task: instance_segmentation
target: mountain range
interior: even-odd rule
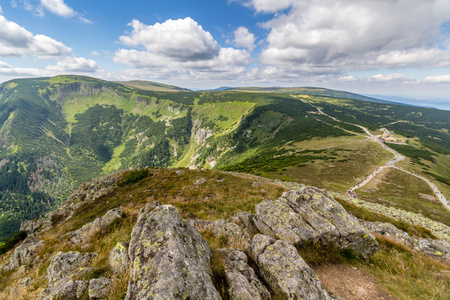
[[[308,183],[343,192],[372,170],[378,161],[388,160],[389,153],[364,139],[359,125],[374,131],[387,126],[411,145],[399,145],[397,150],[408,156],[414,170],[437,182],[445,193],[449,192],[450,112],[402,105],[350,93],[319,88],[235,88],[216,91],[191,91],[173,86],[144,81],[112,82],[82,76],[59,76],[51,78],[18,79],[0,84],[0,240],[16,232],[23,220],[39,218],[46,212],[57,207],[75,188],[85,181],[120,170],[150,167],[205,169],[212,168]],[[317,113],[316,107],[320,107],[322,111],[343,121],[339,122]]]

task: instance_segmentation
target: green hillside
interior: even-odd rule
[[[37,218],[60,203],[80,183],[118,170],[150,166],[159,167],[215,168],[307,183],[340,191],[344,191],[354,184],[356,178],[364,176],[378,165],[392,158],[390,153],[361,136],[363,131],[356,126],[337,122],[317,114],[311,104],[317,105],[333,116],[376,130],[383,125],[409,138],[412,144],[430,153],[434,161],[415,158],[413,167],[421,167],[429,179],[440,178],[443,187],[449,175],[449,112],[335,98],[297,95],[303,91],[229,91],[201,92],[183,91],[177,88],[153,83],[133,81],[124,84],[77,76],[58,76],[51,78],[13,80],[0,85],[0,240],[18,230],[21,220]],[[384,125],[399,120],[409,120],[406,122]]]

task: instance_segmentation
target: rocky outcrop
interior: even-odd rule
[[[299,246],[304,243],[314,242],[335,247],[342,250],[350,250],[356,253],[367,257],[378,251],[378,245],[374,237],[367,232],[357,219],[349,215],[339,203],[328,197],[325,193],[318,189],[310,187],[305,188],[284,193],[277,201],[265,200],[256,206],[256,213],[255,224],[261,233],[271,236],[274,238],[288,241],[297,246]]]
[[[89,283],[89,287],[88,292],[90,300],[91,299],[107,299],[110,293],[111,282],[112,282],[110,278],[101,277],[103,278],[98,278],[90,280]]]
[[[110,266],[113,272],[119,274],[125,273],[127,269],[129,264],[128,249],[129,243],[127,242],[119,242],[113,249],[110,253],[109,256],[109,260]]]
[[[323,287],[314,272],[305,262],[300,256],[294,246],[286,241],[280,240],[276,241],[270,237],[259,234],[253,238],[253,254],[259,267],[260,273],[278,297],[287,299],[324,300],[332,299]]]
[[[370,222],[366,221],[362,223],[366,229],[372,233],[391,238],[394,242],[401,243],[407,246],[423,253],[429,256],[445,261],[450,262],[450,243],[445,240],[437,240],[426,238],[415,238],[400,230],[396,227],[390,223],[374,222]]]
[[[22,244],[17,247],[14,251],[12,255],[9,263],[1,267],[2,271],[6,271],[19,268],[21,266],[26,266],[30,265],[39,260],[39,258],[36,253],[39,248],[44,242],[33,236],[28,236],[23,242]]]
[[[219,252],[223,257],[225,272],[225,276],[229,287],[228,292],[231,300],[268,300],[272,299],[271,294],[259,279],[253,269],[247,264],[247,256],[243,251],[235,249],[221,249]]]
[[[96,219],[92,222],[86,224],[81,228],[75,231],[67,233],[71,237],[70,241],[75,244],[84,244],[88,243],[91,237],[97,232],[113,223],[116,219],[120,219],[124,217],[124,216],[121,210],[116,208],[110,210],[104,215]]]
[[[89,267],[92,261],[98,255],[95,253],[83,253],[72,251],[67,253],[61,252],[57,253],[52,259],[47,269],[48,287],[39,295],[38,299],[44,300],[61,299],[80,299],[87,296],[89,283],[88,281],[73,280],[75,276],[80,276],[93,270]]]
[[[132,266],[126,299],[130,300],[135,299],[221,299],[212,282],[211,277],[212,272],[210,268],[210,248],[198,231],[181,218],[177,210],[172,205],[163,205],[157,207],[152,211],[145,209],[140,212],[137,223],[133,229],[129,249],[129,255]]]

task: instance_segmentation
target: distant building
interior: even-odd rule
[[[381,128],[381,129],[383,132],[383,136],[380,138],[385,142],[397,142],[398,140],[398,139],[394,137],[392,132],[391,132],[385,128]]]

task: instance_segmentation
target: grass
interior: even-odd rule
[[[450,226],[450,218],[448,218],[448,212],[437,199],[431,200],[434,195],[430,187],[422,180],[406,173],[393,169],[377,175],[380,176],[385,176],[381,179],[375,179],[371,181],[364,187],[355,192],[362,200],[379,203],[387,206],[391,206],[416,213],[420,213],[426,217]]]
[[[439,262],[424,255],[415,252],[401,244],[395,242],[386,237],[378,236],[377,239],[381,246],[381,250],[378,253],[371,257],[369,265],[360,263],[363,269],[375,276],[379,281],[383,285],[388,289],[391,294],[399,299],[404,300],[440,299],[444,300],[448,300],[450,281],[450,265]]]

